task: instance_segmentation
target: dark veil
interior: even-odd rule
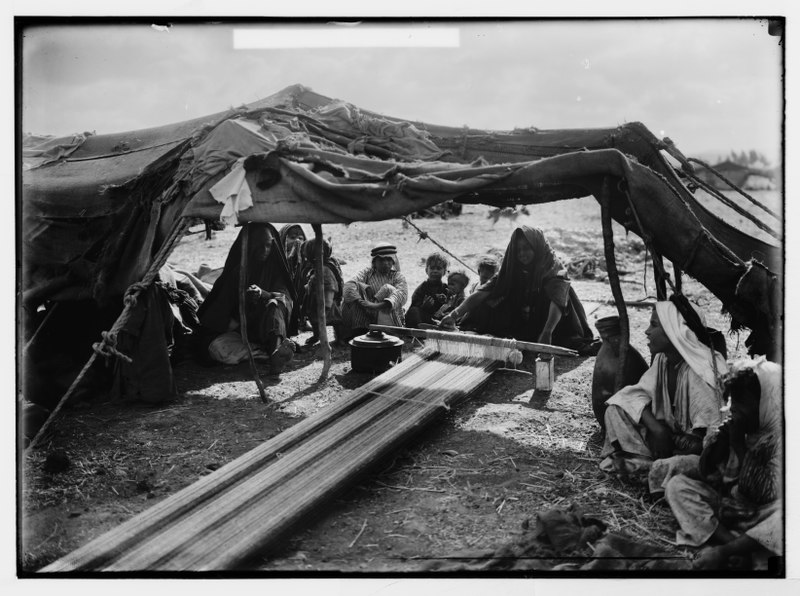
[[[293,306],[287,326],[289,335],[295,335],[297,331],[297,295],[284,251],[283,244],[275,227],[267,223],[246,223],[248,234],[248,269],[245,288],[254,284],[267,291],[282,292],[288,295],[291,299]],[[226,332],[231,317],[238,320],[239,281],[243,227],[232,246],[229,252],[222,272],[198,311],[198,318],[203,326],[218,333]],[[271,243],[271,249],[266,265],[260,266],[255,258],[259,250],[265,243]]]

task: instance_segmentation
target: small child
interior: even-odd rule
[[[417,328],[422,323],[432,324],[432,315],[447,302],[449,296],[447,286],[442,280],[449,266],[449,262],[446,257],[438,252],[429,255],[426,260],[426,272],[428,279],[418,286],[412,295],[411,304],[406,314],[406,326],[410,328]]]
[[[436,321],[440,320],[448,313],[460,305],[464,301],[466,296],[465,291],[469,283],[469,278],[464,270],[458,270],[449,274],[447,284],[449,297],[446,303],[439,308],[432,318]]]
[[[498,268],[498,264],[496,259],[488,255],[484,256],[478,261],[477,268],[479,276],[479,280],[474,283],[470,289],[470,293],[474,293],[478,288],[484,284],[496,274]]]

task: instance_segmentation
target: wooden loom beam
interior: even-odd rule
[[[444,331],[420,329],[372,324],[368,327],[372,330],[383,331],[392,334],[401,334],[421,338],[439,338],[451,341],[499,347],[506,347],[513,349],[546,353],[565,356],[579,356],[578,352],[567,348],[545,344],[481,335]]]

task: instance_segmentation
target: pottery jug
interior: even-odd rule
[[[594,415],[603,430],[605,430],[604,414],[606,400],[613,395],[615,382],[619,359],[620,337],[620,325],[618,316],[610,316],[598,320],[595,324],[602,340],[602,344],[596,358],[593,374],[591,399]],[[637,383],[649,366],[641,355],[633,346],[629,345],[624,370],[622,387]]]

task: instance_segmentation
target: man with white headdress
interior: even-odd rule
[[[718,383],[719,376],[727,371],[724,355],[716,349],[701,314],[682,296],[674,296],[668,301],[660,301],[655,305],[646,334],[653,361],[637,384],[623,388],[607,400],[605,415],[606,434],[600,466],[603,471],[630,474],[647,472],[656,460],[682,454],[698,454],[702,451],[703,438],[707,430],[719,426],[721,419],[722,396]]]

